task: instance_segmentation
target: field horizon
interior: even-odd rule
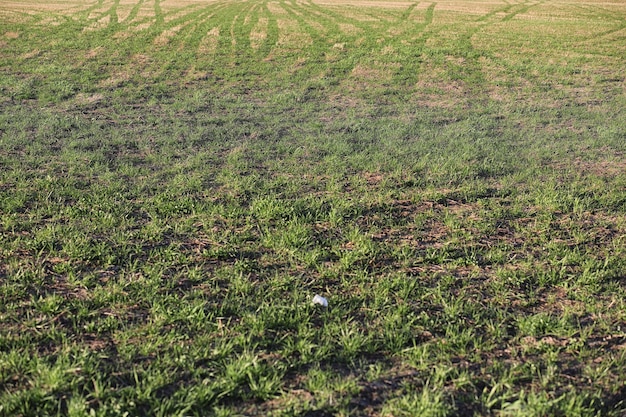
[[[0,0],[0,416],[237,415],[312,416],[622,416],[626,405],[626,3],[616,0],[455,0],[433,1],[337,0],[93,0]],[[328,307],[312,304],[315,294],[327,298]]]

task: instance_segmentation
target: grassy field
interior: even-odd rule
[[[336,0],[114,0],[0,0],[0,416],[239,415],[312,416],[623,416],[626,411],[626,6],[622,0],[448,0],[438,1]],[[327,308],[311,304],[316,293],[329,299]]]

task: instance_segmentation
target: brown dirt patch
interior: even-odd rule
[[[104,50],[104,48],[100,46],[90,50],[85,54],[85,58],[87,59],[91,59],[95,58],[101,54]]]
[[[588,161],[578,157],[571,162],[577,171],[601,177],[615,177],[626,173],[626,156],[619,154],[615,154],[615,158],[605,160],[593,161]]]

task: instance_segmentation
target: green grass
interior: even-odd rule
[[[502,3],[456,0],[414,3],[282,1],[152,2],[71,2],[62,3],[14,2],[0,9],[0,416],[166,415],[403,416],[509,415],[618,416],[626,412],[626,135],[625,54],[626,7],[618,0]],[[329,299],[328,309],[311,304],[315,293]]]

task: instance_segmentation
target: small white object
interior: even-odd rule
[[[312,304],[318,304],[324,307],[328,307],[328,300],[325,298],[321,296],[316,294],[313,298],[312,302],[314,303]]]

